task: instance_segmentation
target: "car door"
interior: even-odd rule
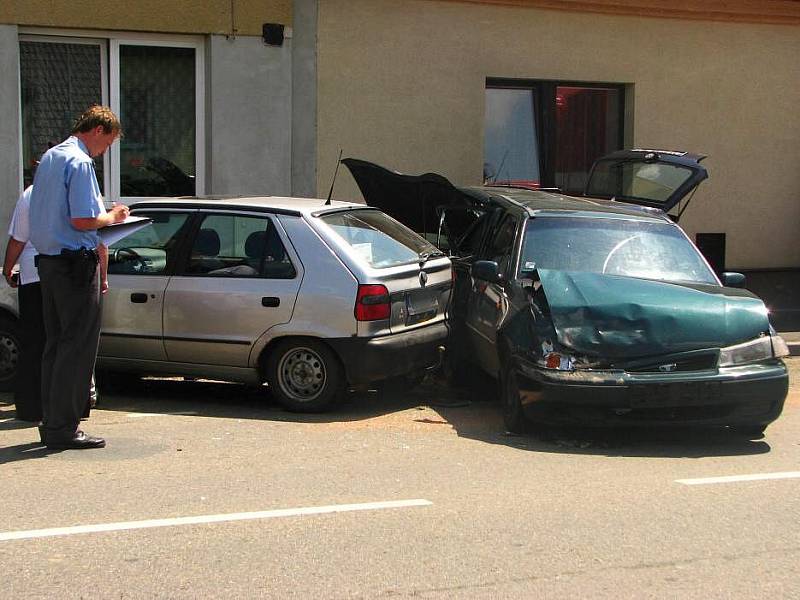
[[[170,362],[247,367],[252,345],[267,329],[290,320],[302,277],[302,265],[278,220],[268,215],[236,212],[205,212],[200,214],[193,230],[186,254],[166,290],[164,308],[164,336],[166,353]]]
[[[163,340],[162,324],[164,295],[176,257],[188,228],[192,211],[152,210],[134,212],[135,216],[150,217],[150,224],[110,246],[108,267],[109,289],[103,298],[103,315],[99,354],[102,358],[130,359],[164,361],[166,356]]]
[[[466,309],[466,329],[470,345],[474,350],[479,365],[490,374],[497,374],[499,367],[499,359],[496,345],[497,341],[497,330],[509,308],[508,287],[507,283],[513,272],[516,243],[520,219],[512,213],[505,213],[500,218],[499,223],[490,234],[480,256],[481,260],[489,260],[498,263],[498,270],[503,276],[503,281],[497,283],[471,278],[471,291]]]
[[[700,163],[706,156],[679,151],[640,149],[616,151],[597,160],[589,173],[584,195],[590,197],[612,199],[626,203],[656,208],[669,212],[686,198],[686,202],[673,218],[677,221],[685,209],[692,194],[701,182],[708,178],[708,172]]]

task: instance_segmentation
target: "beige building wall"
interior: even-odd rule
[[[318,193],[327,193],[340,147],[346,156],[363,158],[406,173],[440,172],[457,184],[480,184],[483,160],[484,89],[486,77],[575,80],[631,84],[634,101],[628,126],[634,146],[682,149],[704,153],[711,178],[703,184],[681,220],[687,232],[726,232],[728,266],[737,268],[800,267],[800,244],[797,240],[800,207],[800,30],[797,26],[654,18],[554,11],[536,8],[422,0],[320,0],[318,42]],[[347,171],[338,173],[335,198],[361,198]]]
[[[180,33],[206,33],[230,35],[261,35],[262,24],[266,22],[280,23],[290,27],[292,23],[292,0],[105,0],[101,2],[94,0],[3,0],[0,4],[0,23],[48,27]]]

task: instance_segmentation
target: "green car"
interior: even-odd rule
[[[724,272],[719,278],[668,211],[678,206],[709,175],[700,164],[703,156],[669,151],[625,150],[605,157],[593,166],[585,197],[569,197],[556,192],[505,187],[455,187],[438,175],[405,176],[361,160],[345,159],[369,205],[374,205],[415,229],[452,256],[455,275],[448,346],[456,373],[476,366],[499,379],[506,428],[516,433],[525,429],[529,421],[597,425],[689,424],[730,427],[756,438],[781,414],[788,387],[788,374],[781,357],[788,355],[788,347],[770,325],[767,308],[759,298],[744,288],[744,275]]]

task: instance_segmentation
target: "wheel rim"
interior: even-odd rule
[[[318,353],[308,347],[299,347],[287,352],[281,359],[278,365],[278,383],[283,393],[297,401],[306,402],[313,401],[323,393],[327,380],[327,374],[324,361]]]
[[[15,338],[7,334],[0,334],[0,381],[4,381],[13,377],[17,368],[19,357],[19,348]]]

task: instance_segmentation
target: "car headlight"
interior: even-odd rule
[[[754,340],[720,349],[718,366],[722,367],[753,363],[777,357],[789,356],[789,350],[787,345],[783,339],[778,335],[766,335]]]

